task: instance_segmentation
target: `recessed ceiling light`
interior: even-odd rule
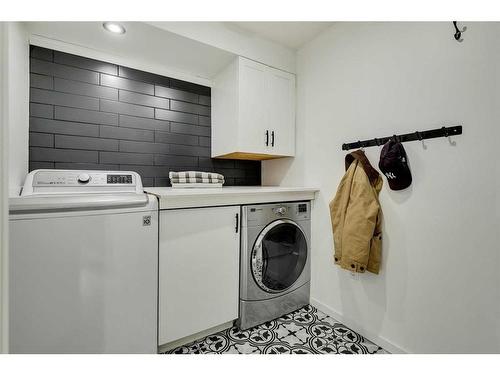
[[[104,21],[103,26],[107,31],[118,34],[123,34],[126,32],[125,28],[121,24],[114,22],[105,22]]]

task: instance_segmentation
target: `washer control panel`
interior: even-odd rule
[[[136,172],[118,171],[97,171],[75,170],[34,170],[28,174],[21,195],[46,194],[77,193],[95,193],[118,192],[130,192],[143,193],[141,178]]]
[[[107,183],[110,184],[132,184],[132,175],[128,174],[122,174],[118,175],[114,174],[108,174],[107,177]]]

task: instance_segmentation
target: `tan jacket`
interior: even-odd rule
[[[365,269],[378,275],[381,259],[381,248],[382,244],[381,227],[382,213],[378,197],[383,181],[379,174],[370,164],[363,151],[358,150],[347,155],[345,159],[346,172],[340,183],[336,195],[329,205],[334,239],[334,257],[335,263],[352,272],[365,272]]]

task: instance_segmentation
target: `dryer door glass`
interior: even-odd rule
[[[280,292],[289,288],[300,276],[305,266],[307,258],[307,243],[305,235],[300,228],[295,222],[288,220],[279,220],[272,223],[262,231],[257,240],[253,250],[252,259],[252,269],[254,277],[261,288],[270,292]]]

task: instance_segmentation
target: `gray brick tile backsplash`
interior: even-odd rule
[[[177,167],[188,167],[197,165],[197,157],[186,156],[164,155],[155,155],[154,163],[157,165]]]
[[[70,150],[50,148],[30,147],[30,161],[43,161],[66,162],[83,162],[98,163],[98,151],[78,150]]]
[[[109,63],[91,59],[75,55],[57,51],[54,51],[54,62],[60,64],[72,66],[80,68],[108,74],[117,75],[118,73],[118,68],[116,65]]]
[[[206,157],[199,157],[199,165],[205,168],[216,169],[230,169],[235,168],[235,162],[234,160],[226,159],[213,159]],[[259,163],[255,164],[255,165],[259,166],[260,164]]]
[[[206,126],[211,126],[211,118],[206,116],[199,116],[199,125]]]
[[[56,91],[94,97],[95,98],[100,98],[114,100],[118,100],[118,90],[113,88],[100,86],[86,83],[58,78],[56,77],[54,80],[54,87],[55,91]]]
[[[142,177],[142,182],[143,186],[147,187],[158,186],[166,186],[166,184],[164,185],[155,185],[155,178],[151,177]]]
[[[155,118],[165,120],[184,123],[193,124],[198,125],[198,116],[194,114],[161,109],[155,108]]]
[[[169,131],[170,127],[170,122],[166,121],[151,119],[136,117],[132,116],[120,115],[119,120],[120,127],[125,127],[142,129],[153,130]]]
[[[42,162],[30,161],[29,164],[29,170],[31,171],[37,169],[54,169],[55,167],[55,163],[53,162]]]
[[[157,187],[167,186],[169,183],[169,179],[166,177],[156,177],[154,180],[154,186]]]
[[[211,145],[211,138],[209,137],[199,137],[199,145],[205,147],[210,147]]]
[[[179,101],[173,100],[171,100],[171,104],[170,108],[175,111],[185,112],[189,113],[202,115],[209,116],[210,114],[210,108],[206,106]]]
[[[42,60],[34,59],[32,57],[30,67],[32,73],[36,73],[56,77],[64,78],[95,84],[99,84],[99,73],[91,71],[68,66],[58,64]]]
[[[118,114],[88,110],[67,107],[63,107],[55,106],[55,119],[65,120],[70,121],[87,123],[118,126]]]
[[[76,163],[60,162],[56,162],[55,164],[55,168],[59,169],[63,169],[86,170],[120,170],[118,164],[109,164],[87,163]]]
[[[54,107],[53,105],[49,105],[36,103],[30,103],[30,116],[37,117],[49,118],[53,118],[54,116]]]
[[[41,118],[31,117],[29,126],[30,128],[30,132],[39,132],[57,134],[79,135],[82,136],[99,137],[99,125],[63,121],[48,119]]]
[[[189,82],[179,80],[171,78],[170,83],[170,87],[176,89],[182,90],[195,93],[200,95],[204,95],[206,96],[210,95],[210,88],[205,86],[201,86],[197,84]]]
[[[53,61],[53,55],[54,51],[52,50],[36,46],[30,46],[30,53],[31,57],[38,59],[49,61]]]
[[[170,84],[170,78],[134,69],[126,67],[119,66],[119,76],[133,80],[148,83],[164,85],[168,87]]]
[[[149,95],[142,94],[124,90],[120,90],[119,96],[119,100],[122,102],[131,103],[145,106],[161,108],[165,109],[169,109],[170,107],[169,103],[169,99],[161,98]]]
[[[234,178],[234,183],[233,181],[232,185],[237,186],[260,186],[261,184],[260,176],[259,178],[250,178],[246,177],[244,178]]]
[[[169,186],[168,171],[195,170],[220,172],[226,176],[226,185],[259,185],[261,172],[260,162],[211,159],[210,88],[179,80],[91,59],[38,47],[30,46],[30,145],[29,166],[30,170],[41,168],[122,170],[135,171],[141,175],[144,186]]]
[[[54,79],[53,77],[37,74],[32,73],[31,75],[30,73],[30,87],[45,89],[52,90],[54,87]]]
[[[155,142],[165,143],[185,145],[198,145],[198,139],[201,137],[190,135],[182,134],[178,134],[166,132],[156,131],[155,134]]]
[[[213,167],[213,160],[210,158],[199,157],[199,162],[198,162],[200,167],[208,169],[212,169]],[[215,160],[217,160],[216,158]]]
[[[119,151],[119,141],[114,139],[96,138],[76,136],[60,135],[55,135],[55,148],[68,149],[95,150],[110,151]]]
[[[223,175],[228,178],[240,177],[241,178],[245,177],[245,173],[244,170],[236,169],[235,168],[229,169],[215,168],[214,171]]]
[[[209,157],[210,155],[210,148],[197,146],[175,145],[170,145],[170,153],[174,155],[198,156],[203,157]]]
[[[155,95],[161,97],[189,102],[194,103],[198,103],[199,99],[199,95],[194,93],[173,89],[161,86],[155,86]]]
[[[178,123],[174,122],[170,123],[170,131],[174,133],[189,134],[201,136],[210,136],[211,134],[211,129],[208,127],[193,125]]]
[[[143,142],[120,140],[119,150],[125,152],[141,153],[168,154],[170,146],[168,144],[160,143]]]
[[[211,104],[211,100],[210,96],[208,96],[200,95],[199,100],[199,104],[207,106],[210,106]]]
[[[109,112],[129,115],[141,117],[145,117],[154,118],[154,108],[131,104],[114,101],[102,99],[100,101],[100,110],[104,112]]]
[[[155,138],[155,131],[138,129],[120,127],[110,126],[100,126],[100,137],[105,138],[110,138],[124,140],[131,140],[142,141],[153,142]]]
[[[121,152],[107,152],[103,151],[99,153],[99,163],[116,164],[144,165],[153,165],[154,158],[152,154],[127,153]]]
[[[100,109],[103,112],[110,112],[117,113],[125,115],[130,115],[142,117],[149,117],[154,118],[155,109],[150,107],[145,107],[140,105],[117,102],[112,100],[100,99],[101,104]]]
[[[54,147],[54,135],[52,134],[42,133],[38,133],[32,132],[29,137],[29,146],[51,147]]]
[[[45,90],[34,88],[30,88],[30,101],[33,102],[45,104],[51,104],[79,108],[95,110],[99,110],[99,99],[90,97],[71,94],[58,92],[49,90]]]
[[[116,88],[152,95],[154,95],[154,85],[142,82],[132,80],[120,77],[113,76],[104,74],[101,74],[100,79],[100,84],[103,86],[108,86]]]
[[[169,167],[159,166],[142,166],[136,165],[122,164],[120,166],[120,170],[127,171],[134,171],[138,173],[143,177],[168,177],[169,171]]]

